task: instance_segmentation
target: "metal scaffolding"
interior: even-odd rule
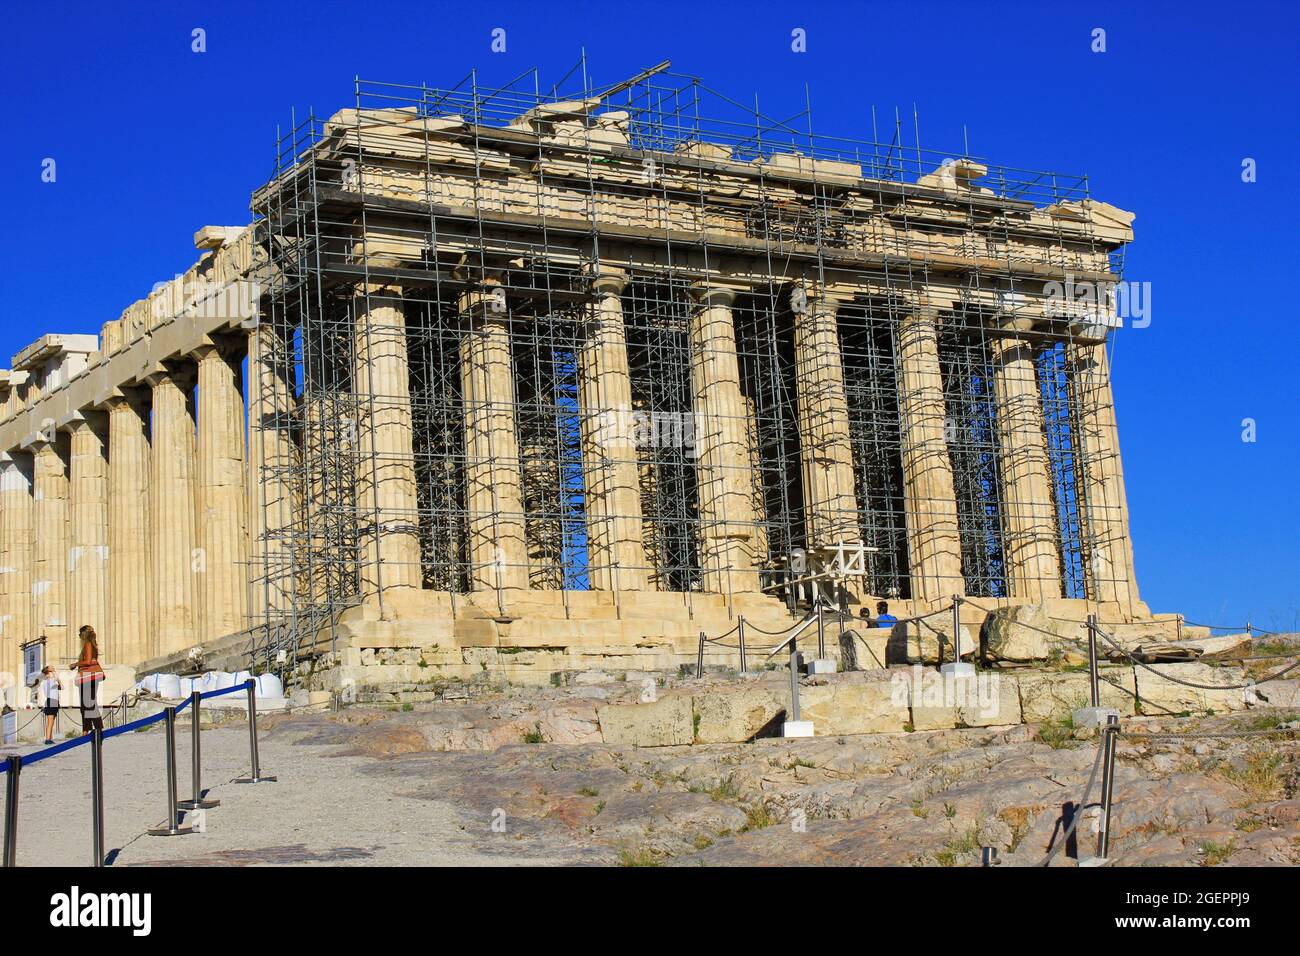
[[[379,520],[360,503],[357,476],[378,467],[356,430],[377,402],[408,399],[359,390],[354,380],[359,322],[380,287],[398,285],[403,301],[417,505],[401,518],[419,535],[419,582],[460,602],[476,586],[468,485],[485,449],[466,442],[467,409],[478,399],[465,344],[475,325],[462,297],[474,291],[503,296],[512,394],[490,396],[479,413],[513,430],[513,442],[486,452],[518,476],[527,559],[528,589],[569,593],[595,586],[593,529],[627,516],[593,513],[587,433],[597,419],[634,432],[645,568],[652,590],[691,592],[703,589],[703,543],[712,532],[699,504],[704,476],[696,444],[692,285],[742,257],[748,280],[731,305],[750,456],[755,563],[769,586],[809,542],[790,279],[854,275],[862,289],[836,315],[857,504],[849,520],[869,550],[863,596],[912,598],[897,344],[901,322],[929,286],[943,281],[954,295],[938,309],[938,344],[965,594],[999,597],[1009,594],[1004,542],[1011,512],[1002,475],[994,344],[1009,334],[998,319],[1023,308],[1042,316],[1042,286],[1024,282],[1025,273],[1095,272],[1123,264],[1113,244],[1091,239],[1086,222],[1042,227],[1028,211],[1086,203],[1087,179],[987,164],[978,188],[917,191],[918,179],[962,167],[948,154],[905,143],[900,121],[885,142],[813,135],[810,108],[779,120],[713,92],[698,79],[660,69],[608,88],[587,79],[585,61],[549,89],[534,71],[490,90],[472,73],[450,89],[356,81],[354,108],[329,118],[309,115],[277,138],[273,178],[252,197],[256,228],[267,266],[259,350],[250,359],[255,422],[269,451],[255,456],[263,518],[256,576],[266,618],[262,654],[292,653],[360,599],[364,540]],[[1118,505],[1087,500],[1101,463],[1080,440],[1080,403],[1109,404],[1109,384],[1100,374],[1072,375],[1074,355],[1095,346],[1097,332],[1065,320],[1014,333],[1034,348],[1064,597],[1095,597],[1087,516]],[[618,268],[632,405],[600,407],[583,397],[582,362],[591,331],[591,275]],[[945,256],[976,263],[939,276]],[[853,189],[826,162],[858,170]],[[742,185],[735,163],[753,170]]]

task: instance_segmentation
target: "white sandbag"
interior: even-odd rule
[[[174,674],[159,674],[155,692],[160,698],[171,700],[179,699],[182,695],[180,678]]]
[[[257,689],[256,694],[257,698],[276,699],[284,697],[282,681],[276,675],[267,673],[257,677]]]
[[[140,681],[138,686],[142,690],[151,694],[158,694],[159,679],[161,675],[155,673],[148,675]]]
[[[216,690],[224,690],[234,686],[234,676],[228,672],[216,672]]]
[[[243,686],[254,676],[248,671],[240,671],[233,675],[233,684],[236,686]]]

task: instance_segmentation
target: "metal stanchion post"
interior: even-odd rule
[[[97,728],[92,730],[91,751],[92,825],[93,859],[92,867],[102,867],[105,855],[104,846],[104,801],[103,778],[103,731]]]
[[[791,698],[791,721],[796,723],[801,720],[800,711],[797,637],[792,637],[790,644],[790,660],[789,664],[790,670]]]
[[[18,807],[22,758],[19,754],[9,756],[10,766],[6,788],[6,799],[3,856],[3,866],[11,868],[16,866],[16,859],[18,820]]]
[[[1118,716],[1110,714],[1103,732],[1103,774],[1101,796],[1101,812],[1098,837],[1097,856],[1100,861],[1108,860],[1110,823],[1113,801],[1114,773],[1119,725]]]
[[[953,596],[952,621],[952,641],[954,658],[953,663],[960,663],[962,654],[961,641],[961,634],[960,609],[961,601],[959,596]]]
[[[962,658],[960,609],[963,598],[959,595],[955,595],[951,598],[953,603],[951,624],[952,630],[952,640],[953,660],[949,663],[940,665],[940,673],[953,678],[975,677],[975,668],[973,663],[963,663]],[[939,657],[942,658],[942,650]]]
[[[208,809],[221,805],[219,800],[204,799],[201,783],[201,743],[200,739],[201,725],[200,716],[201,692],[192,690],[190,707],[191,715],[191,738],[192,794],[191,799],[179,801],[177,807],[181,809],[193,810],[198,809]]]
[[[817,620],[818,660],[822,660],[826,659],[825,642],[824,613],[824,602],[819,588],[816,599],[815,608]]]
[[[193,832],[192,826],[177,826],[177,784],[175,760],[175,726],[176,710],[173,706],[165,709],[166,775],[166,816],[162,825],[148,831],[149,835],[158,836],[172,836],[189,834]]]
[[[699,642],[697,658],[697,667],[696,674],[697,678],[702,678],[704,669],[704,653],[706,638],[705,632],[701,631],[699,637]]]
[[[276,776],[261,775],[259,761],[256,719],[256,681],[251,678],[246,682],[248,693],[248,717],[250,741],[251,767],[251,777],[237,779],[236,783],[252,784],[276,781]]]
[[[1100,631],[1096,614],[1088,614],[1087,619],[1089,680],[1090,688],[1090,703],[1088,707],[1076,709],[1073,713],[1074,727],[1105,727],[1109,718],[1113,716],[1117,718],[1118,712],[1101,704],[1100,693],[1099,661],[1097,643],[1097,636]]]
[[[1097,709],[1100,705],[1099,692],[1099,681],[1097,657],[1097,641],[1096,637],[1097,621],[1095,614],[1089,614],[1087,618],[1089,658],[1090,694],[1090,706]]]
[[[741,614],[738,619],[738,637],[740,664],[740,670],[743,674],[747,669],[745,634],[745,618]]]
[[[1181,641],[1183,638],[1183,615],[1179,613],[1176,617],[1176,640]]]

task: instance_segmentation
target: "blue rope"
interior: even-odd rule
[[[23,757],[22,762],[24,767],[91,742],[91,734],[84,734],[76,738]],[[104,740],[157,723],[166,719],[166,710],[154,715],[138,719],[127,724],[102,732]],[[238,692],[248,692],[248,682],[227,688],[200,694],[200,700],[222,696]],[[7,757],[0,765],[0,774],[10,772],[12,764]],[[174,709],[178,713],[191,703],[192,697],[187,699]]]
[[[112,737],[148,726],[166,719],[166,711],[139,719],[104,732],[102,737],[106,740]],[[88,735],[82,739],[90,739]],[[24,758],[25,764],[29,758]]]
[[[90,741],[90,735],[83,735],[60,744],[55,745],[27,756],[23,757],[23,766],[26,767],[33,763],[40,761],[83,745]]]

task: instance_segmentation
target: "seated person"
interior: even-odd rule
[[[884,601],[877,602],[877,615],[874,621],[874,627],[890,629],[897,623],[897,618],[893,615],[889,613],[888,604]]]

